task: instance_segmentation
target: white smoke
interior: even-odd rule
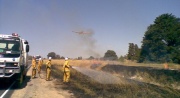
[[[78,47],[82,47],[80,48],[83,53],[85,53],[85,55],[90,56],[94,56],[92,57],[99,58],[100,56],[98,52],[97,53],[97,49],[96,42],[97,42],[95,38],[94,40],[93,34],[94,36],[94,31],[92,30],[85,30],[78,32],[74,32],[78,34],[75,35],[77,35],[78,41],[79,42]]]

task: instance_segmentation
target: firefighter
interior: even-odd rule
[[[51,68],[51,57],[49,57],[49,59],[47,63],[46,64],[46,81],[50,81]]]
[[[68,58],[65,58],[65,61],[63,66],[63,70],[64,74],[63,77],[63,81],[64,83],[68,83],[69,82],[70,74],[70,68],[71,66],[69,64]]]
[[[43,63],[43,61],[40,57],[38,63],[38,73],[42,72],[41,71],[41,67]]]
[[[33,55],[32,62],[32,78],[35,78],[36,74],[36,61],[34,56]]]

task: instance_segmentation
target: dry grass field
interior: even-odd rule
[[[63,86],[63,89],[67,89],[74,93],[74,95],[78,98],[179,98],[180,96],[180,77],[179,79],[180,73],[179,71],[180,65],[170,64],[169,68],[172,69],[177,69],[175,70],[164,69],[164,68],[163,64],[141,64],[133,62],[128,61],[124,62],[101,61],[97,60],[69,60],[71,66],[82,67],[110,73],[122,79],[122,78],[132,82],[132,84],[126,84],[128,85],[120,84],[103,84],[98,82],[76,70],[73,67],[71,70],[71,80],[70,84],[66,85]],[[63,73],[61,69],[64,62],[64,60],[52,60],[52,66],[53,64],[52,71],[52,76],[58,80],[60,82],[62,82]],[[44,63],[48,61],[44,60]],[[58,86],[57,89],[58,91]]]
[[[102,67],[106,65],[120,65],[131,66],[135,66],[150,67],[164,69],[164,64],[147,63],[138,63],[126,60],[124,62],[116,61],[109,61],[93,60],[69,60],[71,66],[75,66],[84,67],[88,68],[93,67],[92,65],[94,65],[94,68],[95,66],[97,70],[101,70]],[[171,69],[180,70],[180,65],[176,64],[168,63],[168,68]],[[52,64],[57,65],[63,65],[64,61],[65,60],[52,60]],[[44,63],[48,61],[46,60],[44,60]]]

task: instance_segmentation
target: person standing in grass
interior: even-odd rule
[[[70,78],[70,67],[69,63],[68,58],[65,58],[65,61],[63,67],[63,81],[64,83],[68,83]]]
[[[49,57],[49,59],[47,63],[46,64],[46,81],[50,81],[51,68],[51,57]]]

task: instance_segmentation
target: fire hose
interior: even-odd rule
[[[40,73],[37,68],[33,68],[33,70],[36,72],[34,73],[38,72],[38,76],[42,79],[45,79],[43,78],[42,78]]]
[[[41,66],[39,67],[38,65],[39,70],[36,68],[37,71],[39,76],[41,79],[45,79],[46,78],[42,77],[41,72]],[[47,75],[47,68],[45,70]]]
[[[42,79],[45,79],[41,77],[41,72],[38,72],[39,77]]]
[[[45,78],[41,76],[41,72],[38,72],[38,74],[41,79],[45,79]],[[45,70],[46,72],[46,76],[47,74],[47,68]],[[37,69],[36,69],[37,71],[39,70]]]

